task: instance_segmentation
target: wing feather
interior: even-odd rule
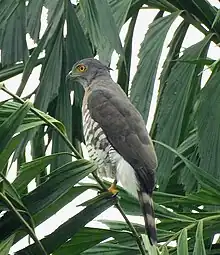
[[[113,82],[107,86],[97,87],[91,91],[88,97],[88,106],[91,116],[100,126],[111,144],[120,155],[133,167],[135,171],[138,171],[138,176],[142,176],[140,181],[148,187],[148,192],[152,193],[152,190],[154,186],[154,176],[153,171],[157,166],[157,159],[152,142],[148,134],[143,120],[140,114],[132,104],[125,94],[118,85]]]

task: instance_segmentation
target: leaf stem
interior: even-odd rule
[[[179,235],[184,229],[188,230],[194,227],[198,224],[198,222],[202,220],[203,221],[209,221],[214,220],[220,218],[220,214],[216,215],[210,216],[204,218],[198,219],[200,220],[197,220],[184,228],[178,231],[169,238],[162,246],[162,247],[165,246],[166,246],[178,236],[179,236]]]
[[[30,110],[41,119],[49,125],[57,132],[58,132],[61,137],[68,146],[74,153],[76,158],[79,159],[83,157],[79,154],[79,153],[71,143],[65,134],[64,134],[60,131],[58,127],[51,122],[46,119],[38,110],[33,107],[31,107]],[[11,96],[19,102],[23,104],[25,101],[23,100],[18,96],[12,93],[3,85],[1,88],[2,90]]]
[[[168,239],[162,246],[162,247],[165,246],[166,246],[178,236],[179,236],[179,235],[183,230],[183,229],[187,229],[188,230],[194,227],[195,225],[196,227],[197,221],[194,221],[196,222],[192,223],[186,227],[176,232],[177,233],[173,234],[173,236]]]
[[[36,236],[33,230],[29,225],[23,218],[21,215],[16,209],[13,205],[8,199],[6,196],[4,196],[0,191],[0,196],[1,200],[5,202],[5,203],[8,207],[16,216],[25,227],[27,230],[27,231],[32,238],[35,242],[41,252],[41,254],[47,255],[47,253],[41,243]]]
[[[210,216],[200,219],[204,221],[209,221],[214,220],[220,218],[220,214],[216,215]]]

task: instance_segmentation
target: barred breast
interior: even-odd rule
[[[86,145],[90,159],[94,161],[98,166],[98,172],[97,172],[100,177],[108,177],[120,182],[124,188],[137,198],[138,198],[137,189],[138,184],[136,178],[135,172],[131,165],[112,147],[104,133],[102,129],[98,123],[92,119],[87,106],[86,97],[84,97],[82,110],[83,116],[83,124],[84,134]]]
[[[116,162],[114,162],[114,158],[113,156],[115,152],[105,135],[99,124],[92,119],[86,104],[85,104],[83,108],[83,126],[85,141],[89,156],[98,166],[98,173],[100,177],[107,177],[115,179],[116,177]]]

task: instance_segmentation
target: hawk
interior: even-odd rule
[[[119,180],[123,187],[130,193],[139,199],[145,222],[145,227],[151,244],[156,244],[156,229],[152,199],[152,195],[155,184],[155,170],[157,166],[157,159],[151,139],[148,134],[143,118],[130,101],[127,96],[118,84],[113,81],[110,75],[109,68],[96,59],[89,58],[78,61],[74,64],[70,73],[70,77],[77,80],[83,87],[85,91],[82,108],[83,118],[83,127],[86,144],[90,158],[98,164],[98,175],[101,177],[109,177],[115,180],[108,191],[115,193],[116,189],[116,184]]]

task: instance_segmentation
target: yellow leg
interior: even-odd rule
[[[116,185],[117,181],[115,180],[108,189],[108,191],[114,195],[116,195],[119,191],[117,189]]]

